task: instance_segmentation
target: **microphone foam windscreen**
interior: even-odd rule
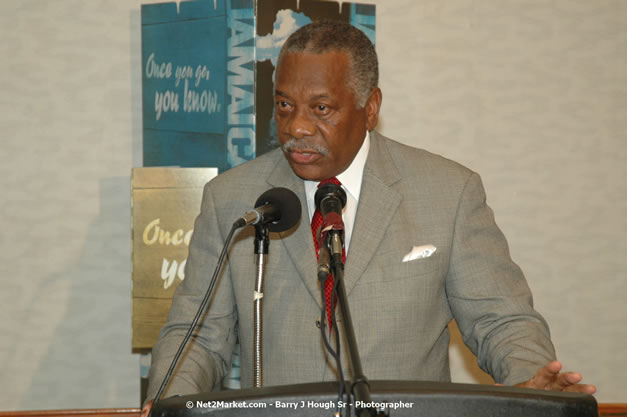
[[[281,215],[280,219],[278,221],[267,224],[269,232],[281,232],[289,229],[298,223],[301,217],[301,204],[299,199],[294,192],[288,189],[280,187],[276,187],[264,192],[257,200],[255,204],[255,208],[268,204],[272,204],[279,208]]]

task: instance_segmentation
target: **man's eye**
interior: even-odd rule
[[[282,109],[288,108],[289,106],[289,104],[285,101],[277,101],[277,106]]]
[[[321,104],[316,106],[316,111],[319,113],[325,114],[329,112],[329,108],[325,105]]]

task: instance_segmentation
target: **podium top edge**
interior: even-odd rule
[[[380,394],[412,394],[420,396],[446,396],[450,395],[480,397],[484,396],[542,400],[551,401],[571,401],[590,402],[596,406],[596,399],[591,395],[568,392],[547,391],[509,386],[499,386],[475,384],[427,381],[375,380],[369,382],[370,390],[373,395]],[[222,400],[249,400],[280,397],[306,396],[314,394],[336,396],[337,392],[337,382],[317,382],[300,384],[218,391],[181,396],[170,397],[159,401],[161,406],[174,406],[184,399],[193,401]]]

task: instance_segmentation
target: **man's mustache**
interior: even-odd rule
[[[292,138],[285,143],[281,146],[283,152],[298,151],[314,151],[324,156],[328,156],[329,152],[327,148],[315,143],[310,143],[305,140]]]

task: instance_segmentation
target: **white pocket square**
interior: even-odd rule
[[[432,245],[423,245],[419,246],[414,246],[410,252],[404,256],[402,262],[408,262],[416,259],[420,259],[429,257],[436,252],[437,248]]]

